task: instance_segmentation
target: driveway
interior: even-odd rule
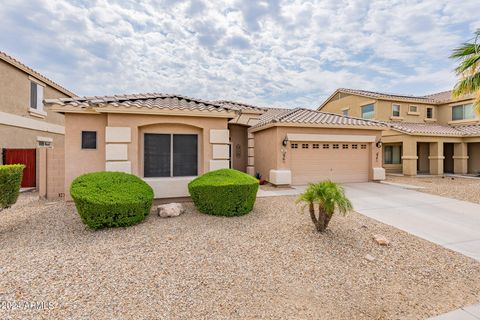
[[[353,183],[344,185],[347,194],[353,203],[355,211],[372,218],[400,229],[480,261],[480,205],[472,203],[419,192],[377,183]]]

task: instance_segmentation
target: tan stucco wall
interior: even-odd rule
[[[30,76],[26,73],[9,64],[2,60],[0,60],[0,111],[27,117],[38,120],[40,118],[30,115],[29,110],[30,105]],[[67,97],[68,96],[50,86],[46,85],[44,89],[44,99]],[[50,123],[63,125],[64,121],[64,117],[62,114],[51,112],[46,110],[48,115],[43,120]]]
[[[468,164],[468,173],[475,174],[476,174],[480,173],[480,143],[476,142],[478,143],[469,143],[468,146],[468,157],[469,155]]]
[[[239,125],[229,124],[231,146],[232,150],[231,158],[232,162],[232,167],[237,170],[244,172],[246,172],[247,163],[248,155],[248,139],[247,135],[248,127]]]
[[[371,98],[352,95],[342,93],[338,93],[319,111],[335,113],[338,114],[342,114],[342,110],[348,109],[348,115],[352,117],[361,117],[361,106],[366,105],[372,103],[376,103],[376,100]],[[376,116],[378,107],[375,104],[374,108]]]
[[[84,173],[90,172],[101,171],[105,171],[105,128],[107,125],[107,115],[66,114],[65,117],[65,180],[66,200],[71,199],[68,191],[74,178]],[[97,131],[97,149],[81,149],[81,131]]]
[[[66,136],[66,143],[65,154],[66,164],[65,185],[67,190],[75,177],[87,172],[104,171],[106,162],[105,151],[105,133],[106,127],[131,127],[131,141],[128,145],[128,159],[131,163],[131,173],[143,178],[143,133],[193,133],[199,135],[199,174],[209,171],[209,163],[212,158],[213,146],[210,142],[210,129],[227,129],[227,118],[191,117],[170,116],[158,115],[116,114],[66,114],[65,120]],[[97,150],[81,150],[81,130],[92,131],[97,131]]]
[[[287,134],[317,134],[340,135],[368,135],[375,136],[378,141],[381,136],[381,130],[375,130],[349,129],[323,128],[285,127],[279,126],[260,131],[254,133],[255,145],[255,167],[256,171],[261,173],[263,178],[268,179],[270,170],[275,169],[291,169],[292,166],[290,152],[290,148],[282,146],[282,142]],[[370,168],[378,167],[382,167],[382,151],[374,145],[369,147],[371,151],[370,158]],[[285,149],[285,159],[283,159],[282,149]],[[373,175],[371,171],[370,176]]]
[[[449,124],[454,125],[463,125],[474,124],[479,123],[478,114],[476,118],[477,119],[464,120],[456,121],[452,121],[452,107],[454,106],[467,104],[475,102],[474,101],[474,99],[468,99],[466,100],[459,100],[455,102],[450,103],[441,105],[438,107],[439,111],[438,116],[438,123],[445,125]]]

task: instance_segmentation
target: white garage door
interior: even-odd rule
[[[335,143],[327,142],[323,143],[299,142],[290,142],[290,149],[292,160],[291,164],[292,178],[292,184],[299,185],[318,182],[327,179],[337,182],[363,182],[368,181],[369,173],[369,144],[365,143]]]

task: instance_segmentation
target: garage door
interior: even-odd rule
[[[292,160],[291,164],[292,178],[292,184],[297,185],[318,182],[327,179],[337,182],[363,182],[368,181],[369,173],[369,144],[365,143],[335,143],[327,142],[323,143],[295,142],[290,143],[290,148]]]

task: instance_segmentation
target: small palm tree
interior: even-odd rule
[[[476,94],[476,99],[474,105],[475,111],[480,114],[480,29],[476,30],[474,39],[470,42],[464,43],[459,47],[453,50],[453,52],[450,57],[459,60],[459,64],[455,71],[460,78],[460,79],[455,86],[453,92],[453,96],[457,97],[468,94]]]
[[[337,211],[343,214],[347,213],[353,209],[351,202],[346,196],[343,187],[329,180],[328,180],[315,184],[310,184],[306,191],[297,198],[297,203],[304,203],[303,209],[307,206],[309,207],[310,216],[318,232],[324,232],[326,229],[334,213]],[[318,219],[315,213],[315,204],[318,204]]]

